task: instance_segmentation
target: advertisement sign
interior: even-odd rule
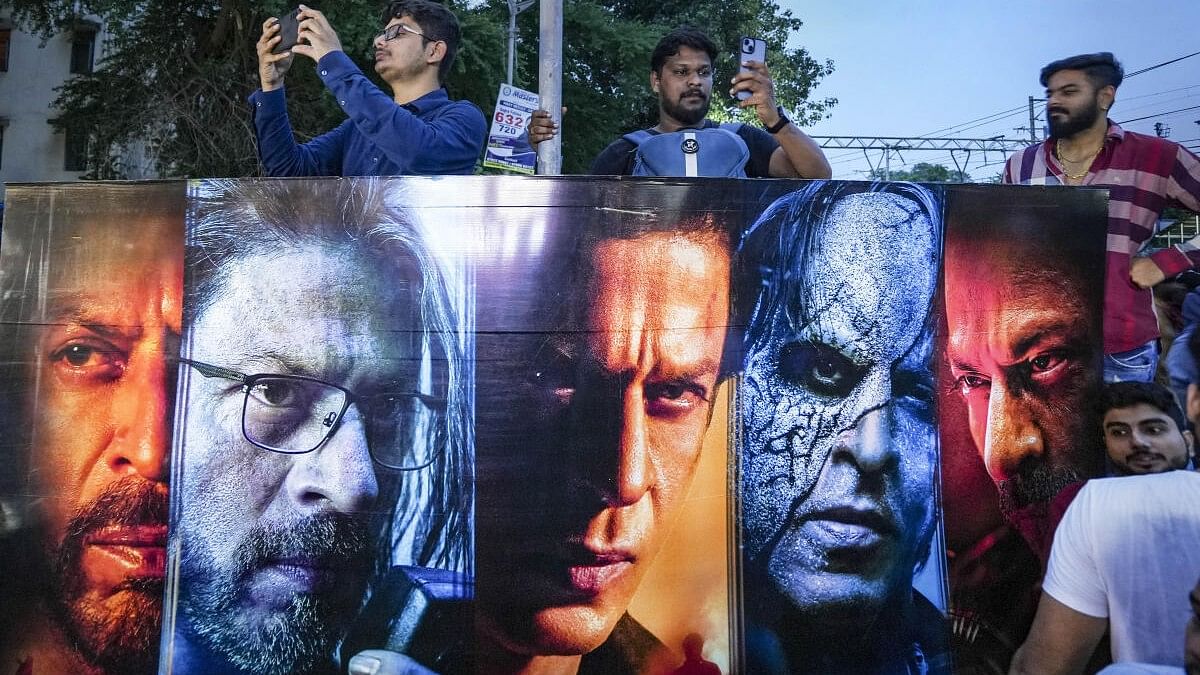
[[[536,165],[536,152],[529,142],[527,128],[533,111],[537,110],[539,98],[537,94],[506,84],[501,84],[493,116],[483,163],[485,167],[502,169],[521,174],[534,174]]]
[[[1002,672],[1028,631],[1053,530],[1083,480],[1099,474],[1092,399],[1099,381],[1106,197],[1102,190],[869,182],[471,176],[325,179],[247,179],[8,186],[0,266],[0,506],[0,673],[340,673],[358,658],[417,664],[443,675],[531,671],[662,674],[706,660],[723,673]]]

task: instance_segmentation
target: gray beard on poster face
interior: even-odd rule
[[[363,603],[372,555],[368,527],[356,518],[336,513],[321,513],[286,528],[255,527],[238,546],[231,565],[224,568],[200,546],[190,545],[185,534],[181,567],[181,610],[195,639],[241,672],[266,674],[321,673],[333,671],[333,651]],[[323,572],[337,577],[323,581],[321,592],[297,593],[281,612],[256,607],[247,585],[269,563],[290,558],[303,558],[317,562]],[[188,672],[204,672],[204,666]]]
[[[893,453],[920,453],[931,474],[911,468],[918,463],[913,456],[900,457],[901,473],[887,480],[900,482],[890,494],[879,496],[877,506],[898,518],[900,528],[930,529],[932,509],[932,468],[937,465],[932,420],[910,409],[931,410],[932,379],[927,366],[933,347],[926,323],[937,279],[933,226],[915,202],[889,193],[849,194],[836,204],[809,256],[808,278],[796,280],[787,309],[763,317],[760,307],[750,321],[769,324],[763,338],[749,347],[743,382],[743,518],[745,553],[751,566],[768,566],[773,551],[796,525],[797,515],[826,498],[812,493],[844,432],[851,431],[871,411],[888,411],[891,422],[879,442],[893,444]],[[902,551],[909,569],[894,571],[900,576],[910,576],[916,551]],[[923,496],[914,505],[896,494],[918,488]],[[915,402],[908,378],[928,382]],[[924,542],[925,534],[897,533],[901,542]],[[838,479],[839,489],[857,490]],[[916,505],[923,514],[911,513]],[[920,480],[929,485],[908,484]]]

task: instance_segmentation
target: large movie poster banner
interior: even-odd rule
[[[472,551],[473,447],[470,300],[462,257],[430,238],[420,205],[411,208],[404,179],[347,179],[343,180],[197,181],[188,188],[186,271],[176,450],[173,464],[169,586],[163,648],[164,673],[335,673],[365,647],[402,651],[434,668],[468,635]]]
[[[168,482],[175,367],[181,324],[184,185],[177,183],[9,185],[0,259],[0,493],[0,673],[150,673],[156,671],[168,519]]]
[[[1026,632],[1054,525],[1080,481],[1102,471],[1088,401],[1098,382],[1105,204],[1103,190],[708,179],[453,177],[259,180],[9,187],[0,263],[0,558],[0,673],[347,673],[354,663],[388,672],[406,657],[442,674],[516,672],[665,674],[705,659],[721,672],[786,673],[1003,671]]]
[[[1094,401],[1101,380],[1102,326],[1107,195],[1105,190],[1001,186],[960,186],[947,191],[943,287],[943,329],[938,358],[940,431],[942,445],[945,528],[948,549],[956,666],[961,673],[1003,673],[1029,631],[1056,525],[1084,480],[1103,475],[1104,450]]]

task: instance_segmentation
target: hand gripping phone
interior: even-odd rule
[[[749,70],[740,64],[749,61],[765,62],[766,56],[766,41],[752,37],[745,36],[740,39],[740,46],[738,54],[739,73]],[[740,100],[747,100],[752,94],[748,91],[743,90],[737,92],[736,96]]]
[[[474,585],[471,577],[446,570],[418,567],[394,566],[374,589],[372,595],[341,646],[342,661],[345,665],[353,655],[365,649],[385,649],[405,654],[440,675],[476,675],[473,661]]]
[[[298,42],[298,25],[299,21],[298,16],[300,10],[297,8],[291,12],[278,18],[280,29],[279,34],[281,37],[281,41],[272,48],[272,53],[279,54],[292,48]]]

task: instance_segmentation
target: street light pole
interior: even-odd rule
[[[507,83],[515,86],[514,76],[515,66],[515,46],[517,34],[516,18],[519,13],[527,9],[533,5],[534,0],[507,0],[509,11],[508,44],[507,59]]]
[[[562,71],[562,0],[540,0],[539,63],[539,101],[541,109],[549,111],[561,111],[562,99],[561,81]],[[557,175],[561,173],[561,134],[556,134],[551,138],[537,145],[538,156],[537,171],[538,175]]]

